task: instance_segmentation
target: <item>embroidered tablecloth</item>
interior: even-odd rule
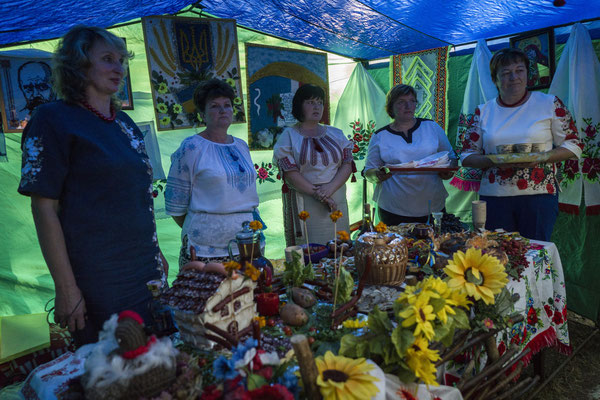
[[[529,264],[518,281],[509,277],[507,288],[512,294],[517,293],[520,297],[513,307],[513,313],[520,313],[524,316],[524,320],[516,324],[511,328],[498,333],[497,338],[499,352],[501,356],[512,343],[517,344],[522,352],[528,348],[532,351],[522,359],[527,366],[533,355],[548,347],[555,347],[557,351],[566,354],[572,352],[568,331],[565,280],[559,253],[555,243],[530,240],[530,248],[526,254],[526,258]],[[444,381],[448,386],[459,380],[465,365],[465,358],[461,356],[446,364],[444,370]],[[484,365],[484,354],[479,365]]]

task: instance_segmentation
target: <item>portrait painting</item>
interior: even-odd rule
[[[510,38],[510,47],[519,49],[525,52],[529,59],[529,66],[527,84],[528,89],[533,90],[549,88],[555,69],[555,52],[554,33],[553,29],[545,29],[531,32]]]
[[[142,19],[152,94],[158,130],[183,129],[203,125],[200,116],[193,103],[193,93],[199,83],[214,78],[222,80],[231,86],[235,93],[233,104],[233,123],[242,123],[246,121],[245,116],[240,71],[238,45],[235,20],[170,17],[148,17]]]
[[[326,96],[324,100],[324,111],[321,123],[329,124],[330,110],[327,58],[326,53],[284,48],[246,43],[247,88],[248,96],[248,144],[251,150],[272,150],[274,144],[286,126],[291,126],[298,122],[292,115],[292,99],[297,89],[304,84],[314,84],[324,89]]]
[[[0,52],[0,87],[1,93],[0,100],[2,112],[2,124],[4,132],[22,132],[30,118],[34,109],[39,105],[55,100],[56,96],[51,87],[51,67],[52,53],[33,49]]]

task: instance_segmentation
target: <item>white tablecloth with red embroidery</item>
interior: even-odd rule
[[[567,324],[567,312],[566,293],[564,275],[558,249],[554,243],[530,240],[530,248],[526,254],[526,258],[529,263],[528,267],[524,269],[520,281],[510,278],[506,288],[512,293],[517,293],[520,297],[513,307],[513,313],[522,313],[524,320],[514,325],[508,330],[500,332],[497,336],[497,341],[500,354],[503,354],[512,343],[517,344],[522,352],[528,348],[532,351],[522,359],[526,366],[534,354],[547,347],[554,347],[561,353],[569,354],[571,350]],[[444,365],[444,383],[450,385],[459,380],[465,365],[462,356]]]

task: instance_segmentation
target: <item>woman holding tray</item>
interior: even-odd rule
[[[337,222],[337,230],[348,230],[349,224],[345,184],[352,171],[352,144],[345,136],[341,130],[333,127],[319,124],[323,116],[325,93],[322,88],[311,84],[306,84],[297,89],[292,102],[292,114],[299,122],[295,125],[284,130],[274,146],[274,161],[278,166],[286,185],[283,190],[285,239],[288,246],[305,243],[304,224],[298,220],[298,212],[308,211],[311,217],[305,222],[310,242],[324,244],[335,236],[328,214],[334,210],[340,210],[343,215]]]
[[[490,62],[491,76],[498,90],[499,96],[478,107],[475,112],[474,122],[465,135],[461,156],[463,166],[483,169],[484,173],[479,192],[481,200],[487,201],[486,229],[502,228],[509,231],[516,231],[528,238],[549,241],[558,212],[557,180],[555,163],[581,156],[582,145],[578,138],[576,127],[569,112],[561,101],[556,96],[527,91],[527,81],[529,60],[525,53],[517,49],[505,48],[496,53]],[[518,152],[528,152],[533,143],[537,148],[536,153],[527,155],[534,162],[495,164],[486,154],[496,154],[506,146],[514,146]]]
[[[365,177],[376,185],[373,199],[378,205],[378,214],[381,221],[388,225],[413,222],[426,222],[430,212],[438,212],[445,209],[445,200],[448,195],[443,185],[442,179],[449,179],[453,173],[392,174],[383,166],[405,163],[422,159],[437,153],[447,151],[453,153],[452,148],[443,130],[436,122],[416,117],[417,95],[415,89],[408,85],[400,84],[391,89],[387,96],[386,111],[395,121],[379,130],[371,137],[365,168]]]

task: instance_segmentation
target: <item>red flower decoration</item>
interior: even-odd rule
[[[562,314],[565,321],[567,320],[567,307],[564,307],[562,311]]]
[[[256,389],[248,392],[249,396],[249,399],[266,400],[294,400],[294,397],[289,391],[286,387],[280,384],[275,384],[271,386],[266,385]]]
[[[566,110],[563,108],[556,108],[555,111],[556,116],[560,117],[564,117],[566,114]]]
[[[548,183],[546,186],[546,189],[549,194],[554,194],[555,190],[555,188],[553,184]]]
[[[525,342],[527,335],[528,332],[526,328],[525,328],[523,332],[521,340],[521,344]]]
[[[557,312],[556,310],[552,319],[553,322],[558,325],[563,323],[563,318],[561,313],[557,310]]]
[[[511,168],[500,168],[498,171],[500,175],[500,178],[503,180],[509,179],[514,174],[514,170]]]
[[[261,168],[258,169],[258,175],[260,179],[267,179],[269,176],[269,174],[267,170],[261,167]]]
[[[585,130],[586,136],[590,138],[593,138],[596,134],[596,130],[595,126],[591,125],[588,125]]]
[[[569,129],[574,132],[578,132],[577,127],[573,119],[571,119],[569,123]]]
[[[354,145],[354,149],[353,147],[352,153],[356,153],[360,151],[360,149],[355,143]]]
[[[475,141],[479,140],[480,136],[479,134],[475,132],[471,132],[469,136],[471,141],[477,142]]]
[[[553,311],[552,307],[546,304],[545,306],[544,304],[544,308],[546,313],[548,317],[552,317],[553,313]]]
[[[532,307],[531,307],[528,312],[527,315],[527,320],[528,324],[533,326],[534,325],[538,322],[538,317],[536,312],[534,308]]]
[[[363,140],[363,136],[361,134],[357,133],[356,133],[353,138],[355,142],[359,142]]]
[[[257,372],[257,374],[263,377],[268,381],[272,379],[273,375],[273,368],[270,366],[268,366],[261,369]]]
[[[222,395],[222,391],[218,389],[217,390],[217,386],[213,384],[205,387],[203,392],[201,396],[200,395],[200,400],[218,400],[220,399]]]
[[[480,115],[480,109],[478,108],[476,108],[475,113],[475,115]]]
[[[571,133],[571,134],[566,135],[565,140],[569,140],[578,139],[578,136],[575,134]]]
[[[600,158],[586,158],[584,161],[582,168],[582,172],[586,174],[588,174],[587,175],[589,179],[593,179],[597,177],[597,176],[600,172]]]
[[[520,190],[524,190],[528,187],[528,183],[527,180],[523,179],[519,179],[517,182],[517,186]]]
[[[543,181],[545,177],[544,170],[541,168],[534,168],[531,173],[531,176],[535,184],[538,184]]]
[[[489,183],[492,184],[495,182],[495,176],[491,171],[488,177]]]
[[[505,341],[501,341],[499,345],[498,346],[499,355],[503,355],[504,354],[506,350],[506,346],[504,342]]]

